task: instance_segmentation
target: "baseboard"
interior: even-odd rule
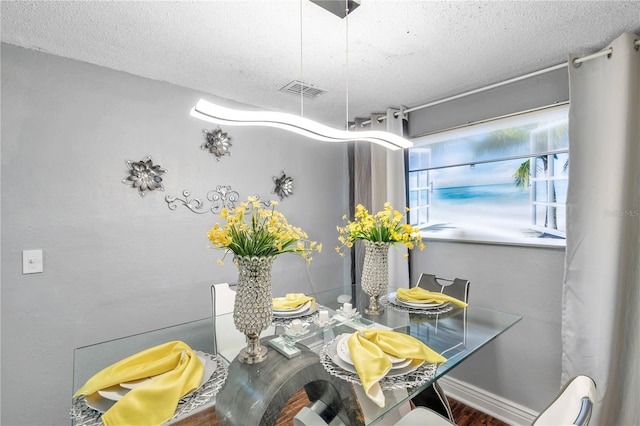
[[[446,376],[437,380],[448,396],[467,405],[483,412],[513,426],[526,426],[531,424],[538,414],[538,413],[528,408],[491,393],[465,382]]]

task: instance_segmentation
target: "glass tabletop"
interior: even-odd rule
[[[328,326],[322,327],[312,323],[309,327],[308,333],[298,336],[287,336],[287,339],[300,343],[318,353],[329,342],[342,333],[349,333],[361,329],[388,329],[408,334],[418,339],[432,349],[445,357],[447,361],[439,365],[432,379],[420,386],[407,389],[406,396],[400,398],[389,393],[385,407],[380,408],[372,404],[367,409],[366,418],[367,424],[379,421],[386,413],[410,399],[439,378],[445,375],[474,353],[521,320],[520,316],[471,305],[464,309],[455,307],[447,313],[431,315],[414,314],[401,309],[395,309],[391,306],[387,306],[381,315],[373,316],[363,312],[368,303],[367,297],[353,303],[359,313],[351,318],[346,318],[337,311],[341,304],[338,300],[339,294],[345,294],[344,289],[335,289],[330,291],[319,293],[317,299],[320,304],[328,308],[332,317],[338,319]]]
[[[313,294],[319,309],[302,318],[306,324],[303,332],[291,334],[290,323],[295,317],[274,320],[272,327],[262,333],[261,337],[276,336],[289,345],[307,348],[317,353],[338,335],[356,330],[381,328],[393,330],[411,335],[445,357],[447,361],[439,365],[431,380],[418,387],[410,388],[399,398],[389,391],[388,403],[383,409],[371,404],[366,413],[366,424],[378,422],[386,413],[410,399],[435,380],[445,375],[475,352],[520,321],[520,316],[471,305],[464,309],[456,308],[446,313],[437,315],[417,315],[388,306],[382,315],[374,316],[362,313],[369,300],[353,300],[350,287],[341,287]],[[214,343],[215,322],[226,325],[226,329],[232,329],[233,317],[231,313],[202,319],[78,348],[74,352],[73,393],[98,371],[128,356],[153,346],[172,340],[184,341],[195,350],[216,356],[227,365],[231,364],[238,353],[237,348],[224,352],[226,346],[232,347],[234,338],[220,335],[216,338],[217,352]],[[215,396],[189,413],[179,416],[177,420],[214,406],[216,400]],[[343,302],[351,303],[357,312],[351,314],[343,312]],[[320,311],[327,311],[329,322],[321,322]]]

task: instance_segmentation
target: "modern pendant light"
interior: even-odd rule
[[[292,114],[271,111],[253,110],[240,110],[221,106],[202,99],[191,109],[191,116],[214,123],[232,126],[260,126],[273,127],[285,130],[313,139],[326,142],[339,142],[362,141],[371,142],[392,150],[408,148],[412,147],[413,143],[404,138],[389,132],[381,131],[353,131],[336,129],[306,118]],[[347,122],[348,120],[348,87],[347,89]],[[345,10],[345,16],[348,21],[348,6]],[[348,46],[347,48],[347,62],[348,60]]]

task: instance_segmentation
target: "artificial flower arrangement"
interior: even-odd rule
[[[383,210],[372,216],[362,204],[357,204],[354,216],[354,221],[348,221],[344,227],[337,226],[337,229],[339,234],[338,238],[341,244],[335,250],[342,256],[344,256],[343,249],[352,247],[356,240],[365,240],[376,242],[402,243],[410,250],[417,246],[422,251],[425,246],[422,240],[419,228],[407,224],[404,215],[398,211],[393,209],[390,203],[386,202]],[[343,215],[343,220],[347,220],[347,216]],[[405,253],[405,258],[409,255]],[[406,208],[407,213],[410,209]]]
[[[218,222],[207,232],[207,236],[216,249],[225,250],[225,256],[230,252],[237,256],[274,256],[284,253],[293,253],[299,255],[309,263],[313,260],[310,254],[314,251],[321,252],[322,245],[308,239],[307,234],[299,228],[289,224],[285,216],[275,209],[279,202],[273,200],[269,202],[268,207],[261,203],[256,196],[250,196],[247,201],[232,209],[224,208],[220,211],[219,218],[227,222],[221,226]],[[223,259],[218,259],[217,263],[224,265]]]

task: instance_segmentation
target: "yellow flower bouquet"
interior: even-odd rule
[[[308,235],[299,228],[291,225],[283,214],[275,209],[279,202],[271,200],[268,208],[255,197],[248,197],[248,201],[232,209],[222,208],[218,218],[225,220],[224,224],[217,223],[207,232],[207,236],[216,249],[225,250],[225,255],[230,252],[237,256],[248,256],[263,257],[274,256],[284,253],[295,253],[305,259],[309,264],[312,260],[311,253],[315,251],[321,253],[322,245],[308,239]],[[218,264],[223,264],[222,259],[218,259]]]
[[[403,244],[410,250],[417,246],[421,251],[425,247],[421,237],[419,228],[406,223],[405,215],[394,209],[389,202],[385,202],[383,210],[378,212],[374,215],[370,214],[366,208],[360,204],[357,205],[353,221],[348,221],[344,227],[337,226],[337,229],[339,234],[338,238],[341,244],[335,250],[342,256],[344,256],[343,249],[352,247],[356,240],[367,240],[373,242],[387,242],[392,244],[399,243]],[[346,214],[342,220],[347,220]],[[406,211],[410,211],[407,207]]]

